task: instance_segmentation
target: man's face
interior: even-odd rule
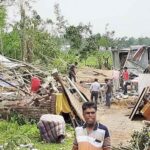
[[[88,125],[92,125],[95,124],[96,120],[96,110],[93,108],[87,108],[83,113],[84,118],[86,122]]]

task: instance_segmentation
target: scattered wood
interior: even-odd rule
[[[5,80],[1,78],[0,79],[0,80],[8,84],[13,87],[14,87],[19,90],[25,93],[25,94],[32,95],[30,93],[14,85]]]
[[[104,77],[108,77],[104,74],[96,71],[92,71],[96,73],[95,75],[100,75]]]
[[[137,101],[129,117],[132,121],[133,120],[136,113],[137,112],[140,105],[142,101],[145,94],[149,91],[150,87],[145,87],[142,92]]]

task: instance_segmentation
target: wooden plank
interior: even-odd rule
[[[73,82],[67,77],[67,79],[73,88],[75,88],[75,89],[81,98],[83,102],[87,102],[87,101],[81,93]]]
[[[144,96],[149,89],[149,87],[145,87],[147,88],[144,88],[141,94],[134,107],[129,117],[132,121],[133,120],[133,116],[134,117],[136,113],[138,108],[139,108],[139,104],[140,105],[142,101]]]
[[[76,114],[83,122],[84,120],[82,113],[82,102],[80,102],[78,98],[77,100],[76,97],[70,92],[68,88],[69,88],[69,84],[68,86],[67,82],[63,81],[60,77],[57,72],[54,74],[52,75],[54,76],[56,81],[60,81],[59,82],[64,90],[65,95],[67,96],[67,100],[69,101],[69,105],[70,103],[72,107],[73,107]]]
[[[150,121],[150,102],[146,102],[148,103],[142,108],[141,113],[146,119]]]
[[[83,120],[84,120],[82,113],[82,102],[78,102],[80,101],[75,98],[75,97],[69,90],[65,85],[64,88],[64,89],[68,97],[70,102],[76,113],[82,121]]]
[[[91,95],[90,90],[83,87],[79,84],[77,83],[75,83],[76,86],[84,96],[85,96],[88,101],[91,101]]]

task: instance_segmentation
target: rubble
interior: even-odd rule
[[[38,120],[42,115],[47,114],[51,114],[62,113],[67,109],[61,107],[68,107],[67,112],[69,115],[70,119],[75,126],[80,123],[83,119],[82,113],[81,109],[78,109],[81,105],[80,99],[86,100],[77,88],[75,89],[79,96],[76,96],[68,89],[72,86],[76,87],[68,78],[64,78],[58,75],[58,72],[55,68],[51,73],[45,72],[35,67],[30,64],[13,59],[12,61],[8,59],[3,56],[2,62],[0,59],[0,94],[1,92],[0,99],[0,110],[2,118],[7,118],[12,112],[16,112],[22,115],[26,118],[32,118]],[[39,78],[42,83],[40,87],[36,92],[32,92],[31,86],[32,82],[31,81],[31,77],[35,77],[34,76]],[[63,106],[60,103],[60,98],[62,101],[64,96],[66,100],[62,102],[67,104]],[[75,102],[79,103],[75,107]],[[59,92],[63,94],[62,95],[58,95]],[[58,96],[59,96],[59,103],[58,100]]]

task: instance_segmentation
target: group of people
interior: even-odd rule
[[[97,106],[98,102],[98,101],[100,90],[102,90],[101,87],[100,82],[99,84],[98,79],[95,79],[93,83],[92,83],[90,87],[91,97],[91,101],[95,103]],[[109,79],[105,79],[105,85],[103,89],[104,89],[106,102],[106,106],[109,107],[110,107],[111,102],[110,101],[112,93],[112,87],[111,83]],[[74,81],[75,83],[76,81],[76,68],[78,64],[76,61],[75,63],[69,66],[69,70],[68,73],[70,80]]]
[[[110,102],[112,94],[112,87],[111,83],[109,79],[105,79],[105,84],[102,89],[101,86],[99,82],[98,83],[98,79],[94,79],[96,80],[91,84],[90,88],[91,96],[91,100],[93,103],[94,101],[97,106],[100,91],[103,90],[105,92],[106,106],[110,108],[110,106],[111,102]]]
[[[97,109],[97,105],[99,94],[99,93],[101,89],[100,82],[99,84],[98,79],[94,79],[96,80],[91,84],[90,88],[91,96],[91,101],[93,102],[86,102],[82,105],[82,109],[83,115],[85,122],[82,126],[78,127],[76,127],[75,132],[75,139],[73,145],[72,150],[111,150],[110,136],[109,133],[108,128],[104,125],[98,122],[97,123],[96,115]],[[106,106],[110,107],[110,101],[112,89],[110,82],[108,79],[105,79],[105,86],[106,102]],[[68,74],[70,79],[76,82],[76,68],[78,64],[76,61],[75,64],[70,65]]]

